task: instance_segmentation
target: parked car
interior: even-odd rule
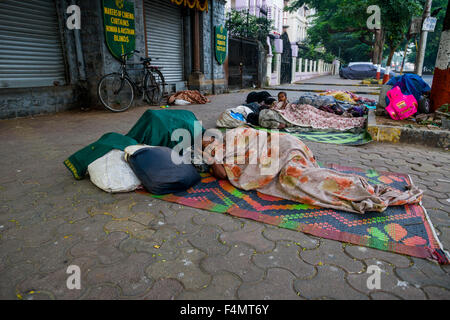
[[[363,64],[371,64],[371,65],[374,63],[368,62],[350,62],[348,66],[358,65]]]
[[[355,63],[351,63],[346,67],[341,68],[340,73],[340,77],[345,79],[360,80],[376,78],[377,71],[377,67],[373,64],[369,62],[357,62]],[[381,77],[383,77],[386,70],[385,68],[381,68]],[[397,75],[391,71],[390,76],[391,78]]]

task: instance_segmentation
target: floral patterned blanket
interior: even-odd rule
[[[273,131],[271,133],[243,127],[227,131],[225,144],[215,144],[215,162],[223,162],[230,183],[237,188],[245,190],[256,190],[263,194],[281,198],[319,207],[329,208],[363,214],[370,211],[382,212],[390,206],[420,203],[423,192],[413,185],[407,190],[399,190],[386,185],[377,185],[373,186],[363,177],[358,175],[342,173],[334,170],[320,167],[310,149],[300,140],[292,135]]]
[[[345,131],[357,128],[363,128],[365,124],[365,118],[363,117],[353,118],[341,116],[320,110],[310,105],[304,105],[288,104],[284,107],[282,103],[279,103],[271,108],[276,111],[287,121],[295,126],[306,127],[311,127],[315,129],[332,129],[340,131]]]

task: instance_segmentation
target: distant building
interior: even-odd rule
[[[312,25],[312,20],[311,16],[315,14],[315,9],[311,9],[304,5],[297,10],[293,12],[283,12],[283,26],[284,30],[288,33],[290,41],[293,43],[297,43],[302,42],[307,38],[307,32],[308,28]],[[285,0],[283,5],[287,6],[293,1],[287,1]]]
[[[227,1],[226,8],[227,13],[232,9],[240,11],[248,11],[252,15],[259,17],[265,17],[273,21],[274,28],[271,32],[275,35],[281,35],[283,30],[283,16],[284,0],[230,0],[232,1]]]
[[[273,21],[273,25],[274,27],[271,34],[275,36],[281,36],[285,30],[288,34],[289,38],[291,42],[296,43],[304,41],[307,36],[307,29],[311,24],[311,20],[310,16],[314,14],[315,10],[311,9],[304,5],[295,12],[285,12],[283,8],[293,1],[281,0],[232,0],[227,2],[226,9],[227,13],[232,9],[243,11],[247,11],[252,15],[259,17],[266,17]]]

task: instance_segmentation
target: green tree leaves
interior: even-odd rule
[[[421,14],[423,4],[421,0],[295,0],[285,9],[289,11],[296,10],[305,4],[317,10],[315,25],[308,30],[308,36],[313,44],[317,45],[321,44],[329,51],[338,56],[341,50],[341,56],[347,63],[349,58],[353,60],[369,60],[376,44],[380,47],[385,48],[389,48],[391,55],[401,45],[404,40],[407,33],[412,16]],[[381,13],[381,25],[383,33],[383,37],[378,37],[374,42],[374,30],[370,30],[367,26],[367,21],[370,15],[367,12],[367,8],[372,5],[376,5],[380,7]],[[337,41],[353,45],[352,47],[334,44]],[[358,59],[352,59],[350,52],[356,55]],[[356,40],[359,40],[360,44],[356,45]],[[389,53],[385,51],[385,56]]]
[[[273,27],[272,22],[266,18],[262,17],[258,17],[251,15],[246,11],[240,11],[232,9],[230,13],[227,14],[226,28],[228,29],[231,35],[241,37],[247,38],[256,39],[264,43],[266,42],[266,39]]]

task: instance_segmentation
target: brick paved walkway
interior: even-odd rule
[[[64,113],[28,119],[0,121],[0,149],[2,153],[0,160],[0,299],[263,299],[450,299],[450,268],[424,260],[341,243],[230,216],[193,209],[157,200],[135,193],[110,195],[99,190],[87,180],[75,181],[61,163],[70,154],[110,131],[126,133],[147,108],[140,107],[123,114],[113,114],[100,111]],[[320,162],[409,173],[419,186],[426,190],[424,204],[445,247],[450,249],[450,186],[449,153],[438,149],[407,145],[370,144],[361,148],[308,143]],[[246,94],[238,93],[212,97],[213,102],[207,105],[190,107],[208,128],[213,126],[218,115],[225,107],[234,106],[241,102]],[[368,291],[366,267],[375,264],[382,268],[382,290]],[[79,265],[82,273],[82,290],[68,290],[66,286],[68,265]]]

